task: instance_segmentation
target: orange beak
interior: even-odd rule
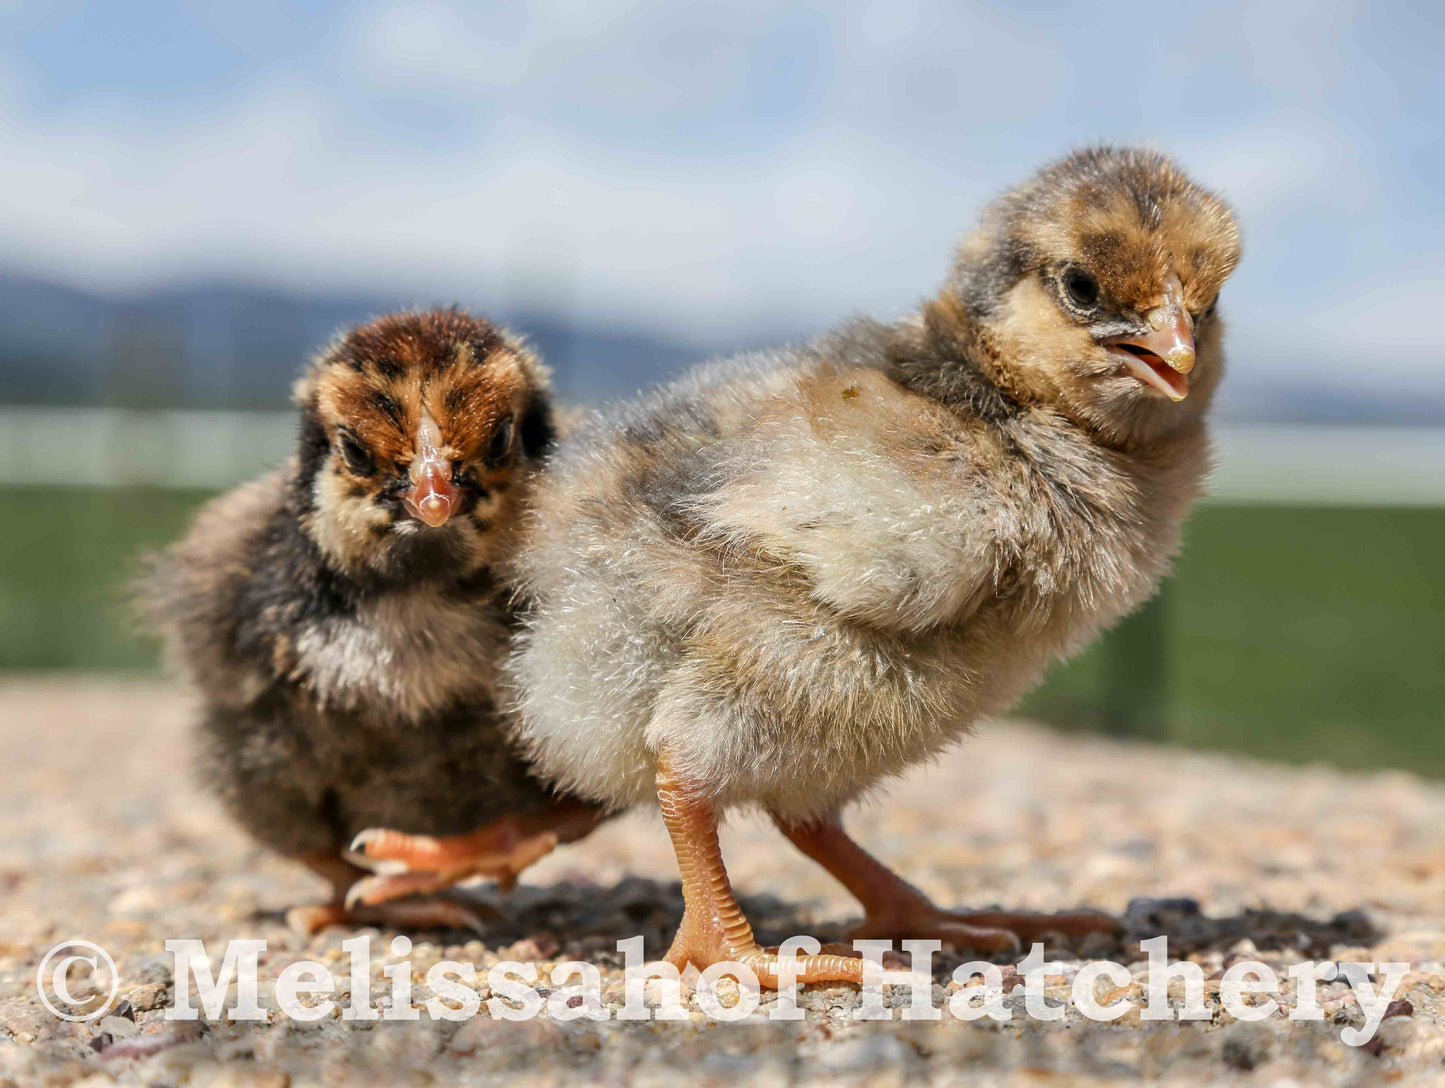
[[[413,485],[402,497],[404,506],[411,515],[430,527],[436,528],[445,524],[456,510],[460,497],[460,491],[451,481],[453,465],[438,449],[441,439],[440,428],[424,409],[416,440],[417,454],[409,467],[409,476]]]
[[[1164,302],[1146,315],[1151,331],[1145,335],[1111,338],[1103,342],[1120,359],[1131,376],[1177,402],[1184,400],[1189,391],[1188,376],[1195,364],[1194,326],[1192,317],[1184,306],[1182,285],[1176,274],[1167,280]]]

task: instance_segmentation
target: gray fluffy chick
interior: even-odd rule
[[[934,939],[998,951],[1055,929],[1083,933],[1116,926],[1096,911],[1054,915],[943,911],[865,852],[843,830],[839,812],[849,803],[964,737],[979,720],[1006,710],[1052,661],[1076,650],[1153,594],[1179,544],[1182,520],[1201,490],[1210,457],[1204,417],[1223,369],[1217,295],[1240,256],[1236,223],[1226,206],[1157,153],[1103,148],[1080,151],[1043,170],[990,206],[938,295],[897,323],[858,320],[806,348],[757,354],[705,367],[637,402],[599,413],[565,438],[538,487],[516,567],[532,601],[510,669],[520,695],[519,737],[548,779],[613,809],[659,803],[682,874],[686,911],[667,959],[676,966],[747,963],[766,986],[779,984],[778,959],[759,948],[731,890],[717,841],[718,814],[735,805],[764,809],[802,851],[825,866],[862,902],[866,918],[854,936]],[[794,963],[799,980],[862,980],[858,959],[821,953]]]
[[[716,819],[729,806],[757,806],[860,899],[867,916],[857,935],[1005,949],[1042,932],[1113,929],[1114,921],[1092,911],[1050,916],[940,910],[847,837],[839,819],[843,806],[965,736],[976,721],[1007,709],[1052,661],[1075,650],[1151,595],[1178,547],[1182,523],[1208,472],[1207,409],[1223,369],[1215,299],[1241,253],[1231,211],[1160,154],[1093,148],[1054,163],[991,205],[939,294],[893,325],[862,319],[800,350],[759,354],[703,368],[641,401],[602,413],[564,439],[538,488],[516,568],[532,600],[511,668],[520,696],[519,737],[549,780],[612,808],[659,802],[681,869],[686,910],[667,959],[678,967],[739,960],[776,986],[777,959],[758,947],[722,867]],[[862,980],[858,959],[819,954],[795,962],[800,980]]]

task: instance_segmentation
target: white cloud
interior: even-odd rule
[[[1371,134],[1324,105],[1301,107],[1300,89],[1319,95],[1360,72],[1339,66],[1343,29],[1271,22],[1271,33],[1298,32],[1291,45],[1270,49],[1214,27],[1191,68],[1177,58],[1098,52],[1126,15],[1080,28],[1061,12],[1047,18],[937,4],[719,6],[564,2],[498,9],[417,1],[366,5],[311,53],[259,66],[217,105],[157,111],[111,94],[40,114],[18,67],[0,68],[0,243],[11,256],[62,277],[114,289],[199,268],[269,276],[308,286],[389,286],[467,300],[534,290],[547,305],[549,274],[587,317],[705,328],[713,335],[766,322],[806,328],[860,308],[893,314],[938,284],[954,240],[972,225],[985,198],[1049,155],[1090,137],[1153,136],[1240,206],[1249,253],[1229,300],[1236,327],[1275,357],[1308,340],[1311,352],[1375,345],[1383,373],[1421,374],[1428,323],[1409,319],[1439,291],[1438,274],[1402,263],[1370,221],[1395,222]],[[1196,69],[1233,75],[1250,104],[1227,116],[1187,110]],[[429,133],[420,122],[431,107],[452,109],[463,121]],[[1195,24],[1149,25],[1178,51]],[[1331,231],[1350,229],[1349,260],[1329,260]],[[1361,282],[1380,292],[1342,307]]]
[[[479,6],[475,11],[486,15],[469,19],[452,7],[432,0],[400,4],[376,3],[361,11],[347,37],[358,72],[381,86],[418,86],[447,89],[476,89],[513,86],[525,80],[535,56],[535,40],[528,32],[527,10],[519,5]]]

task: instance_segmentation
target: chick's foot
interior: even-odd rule
[[[436,890],[476,876],[495,879],[507,889],[514,885],[518,874],[555,848],[559,840],[553,831],[524,834],[508,819],[471,834],[449,837],[412,835],[388,829],[368,829],[355,838],[351,851],[377,868],[380,878],[363,882],[367,902],[378,902],[424,890]],[[402,877],[422,878],[406,881]]]
[[[582,802],[560,801],[541,811],[508,817],[467,834],[441,837],[409,834],[389,829],[367,829],[358,835],[350,848],[385,878],[427,875],[411,885],[402,880],[368,882],[362,894],[367,902],[378,902],[423,890],[436,890],[472,877],[494,878],[505,890],[513,886],[519,874],[560,844],[574,841],[588,834],[604,818],[600,809]]]
[[[1050,932],[1079,937],[1095,932],[1116,933],[1120,928],[1119,921],[1104,913],[1090,910],[1053,914],[1000,911],[951,912],[937,907],[921,892],[869,854],[848,835],[837,819],[798,824],[775,817],[776,826],[806,855],[822,865],[854,895],[865,908],[865,920],[849,935],[855,939],[938,939],[957,948],[970,948],[990,952],[1018,952],[1021,940],[1030,942]]]
[[[308,936],[332,926],[352,927],[369,926],[407,930],[458,929],[481,934],[485,932],[485,923],[480,913],[468,905],[450,899],[435,897],[415,897],[370,905],[360,904],[349,906],[342,902],[293,907],[285,914],[288,928]]]
[[[742,964],[753,971],[761,985],[775,990],[779,985],[781,957],[759,946],[734,894],[721,856],[715,808],[702,791],[692,788],[673,773],[665,751],[659,756],[657,786],[659,804],[679,863],[685,907],[683,919],[665,960],[681,971],[691,964],[701,970],[724,961]],[[863,960],[848,955],[820,954],[795,956],[788,974],[801,983],[840,981],[862,984]]]
[[[431,896],[400,899],[396,897],[437,890],[448,886],[436,880],[408,880],[409,874],[381,879],[391,881],[376,903],[367,902],[358,887],[376,879],[335,851],[319,850],[302,855],[298,859],[331,884],[332,894],[329,903],[292,907],[286,914],[287,925],[295,931],[309,935],[331,926],[354,926],[373,925],[405,929],[465,929],[481,933],[485,925],[477,909],[498,913],[484,904],[473,906],[449,899]]]

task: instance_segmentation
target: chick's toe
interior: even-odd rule
[[[351,927],[372,925],[386,928],[409,930],[463,930],[485,934],[485,922],[482,915],[499,916],[499,912],[485,904],[471,905],[440,897],[417,897],[374,904],[359,903],[354,906],[341,903],[332,903],[293,907],[286,913],[288,928],[308,936],[331,926]]]
[[[837,817],[808,823],[796,823],[775,817],[775,823],[800,851],[826,869],[856,896],[865,909],[865,920],[849,934],[854,939],[937,939],[955,947],[991,951],[1018,951],[1021,941],[1032,941],[1049,933],[1077,937],[1093,933],[1118,933],[1121,924],[1111,916],[1093,909],[1051,914],[998,910],[976,911],[950,911],[938,907],[921,892],[871,855],[846,833]]]

